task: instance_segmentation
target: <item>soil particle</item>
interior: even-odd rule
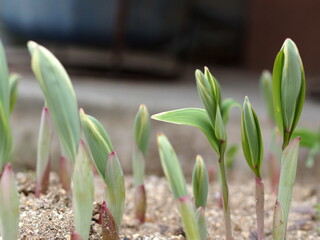
[[[20,239],[70,239],[70,233],[74,227],[72,207],[69,194],[61,188],[57,175],[53,173],[50,176],[50,184],[48,192],[37,199],[34,195],[34,175],[18,173],[17,176],[20,195],[20,208],[21,212],[20,221]],[[134,189],[131,177],[126,177],[126,185],[127,189],[125,209],[121,231],[120,240],[185,240],[184,233],[176,206],[165,179],[154,176],[150,176],[145,179],[145,185],[147,193],[147,214],[145,223],[141,224],[133,218],[133,199]],[[230,182],[230,201],[232,217],[233,231],[235,240],[256,240],[255,202],[254,191],[255,187],[253,181],[241,185],[237,182]],[[308,211],[294,211],[294,209],[311,209],[317,204],[316,194],[310,194],[313,190],[309,187],[297,184],[294,188],[293,200],[291,206],[292,211],[289,216],[287,240],[310,240],[320,239],[318,231],[320,224]],[[209,234],[209,239],[216,240],[224,239],[224,230],[223,215],[218,198],[219,186],[215,183],[210,185],[206,214]],[[90,239],[101,239],[101,227],[98,223],[100,205],[104,197],[104,184],[98,175],[95,179],[95,200],[90,235]],[[272,229],[273,209],[276,198],[266,183],[265,198],[265,226],[266,240],[272,240]],[[190,193],[192,188],[188,186]]]

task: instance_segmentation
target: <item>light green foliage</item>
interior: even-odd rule
[[[263,156],[263,143],[262,138],[259,121],[253,108],[247,96],[245,98],[243,106],[241,122],[242,138],[242,146],[245,157],[249,166],[258,178],[260,178],[260,168],[262,164]]]
[[[144,155],[146,155],[149,143],[150,131],[150,119],[148,111],[145,105],[141,104],[135,118],[134,129],[135,140],[139,148]]]
[[[273,240],[281,240],[285,239],[285,230],[283,212],[281,203],[277,200],[275,205],[273,221]]]
[[[164,134],[160,133],[159,132],[157,139],[157,140],[159,151],[162,167],[165,175],[175,199],[179,199],[179,198],[187,195],[186,183],[180,164],[175,152],[172,146],[167,138]]]
[[[115,152],[111,152],[109,156],[105,170],[106,195],[106,202],[112,214],[117,225],[119,231],[120,231],[123,214],[125,198],[125,183],[124,176],[120,162]]]
[[[260,87],[264,100],[266,104],[270,120],[272,120],[274,123],[275,121],[274,108],[273,100],[272,87],[272,76],[269,70],[264,70],[261,75],[260,78]]]
[[[313,167],[314,166],[314,162],[316,155],[320,154],[320,131],[312,131],[311,129],[305,128],[297,128],[292,135],[292,139],[293,138],[300,136],[301,139],[300,144],[302,146],[310,149],[305,165],[309,168]]]
[[[10,128],[9,120],[10,106],[10,95],[9,80],[8,67],[4,50],[1,40],[0,41],[0,130],[1,128],[0,135],[0,172],[1,172],[5,164],[10,161],[12,150],[12,134]]]
[[[235,145],[231,145],[227,148],[226,153],[225,159],[226,163],[226,168],[229,169],[233,168],[236,155],[237,155],[239,147],[237,146],[239,145],[233,144]]]
[[[288,146],[284,150],[282,155],[281,164],[281,168],[279,184],[278,193],[278,200],[281,206],[283,219],[283,223],[281,232],[283,233],[281,237],[274,240],[285,239],[285,235],[287,224],[288,218],[291,202],[292,196],[292,192],[296,176],[297,164],[298,159],[299,147],[300,138],[298,137],[290,142]]]
[[[219,106],[217,108],[215,122],[214,128],[215,130],[215,134],[217,138],[220,142],[225,142],[227,139],[226,133],[223,120],[222,119],[221,112]]]
[[[80,141],[79,148],[74,167],[74,170],[72,180],[72,188],[73,204],[74,218],[75,228],[76,232],[80,235],[82,239],[88,239],[90,230],[92,216],[94,196],[94,178],[91,163],[84,142]]]
[[[208,184],[209,186],[208,172],[204,162],[201,156],[199,154],[196,159],[196,163],[195,163],[192,176],[192,180],[193,192],[195,203],[196,208],[198,208],[201,206],[206,209],[207,198],[208,194]]]
[[[149,143],[150,131],[150,117],[147,109],[145,105],[140,105],[140,106],[135,118],[134,129],[135,141],[135,145],[133,151],[133,162],[132,160],[133,167],[133,171],[134,181],[136,186],[143,184],[144,175],[145,169],[145,162],[144,158],[146,155]]]
[[[229,118],[229,114],[230,110],[234,107],[239,107],[237,108],[241,109],[241,105],[233,99],[231,98],[225,98],[227,99],[223,99],[220,107],[221,109],[221,113],[224,124],[225,126],[227,123]]]
[[[200,235],[196,217],[194,206],[189,196],[183,196],[185,197],[180,197],[178,200],[178,208],[181,218],[183,225],[184,230],[186,234],[187,239],[190,240],[201,240]]]
[[[40,85],[48,107],[51,114],[51,118],[56,130],[63,147],[64,151],[73,163],[76,156],[80,139],[80,123],[78,110],[78,106],[75,93],[72,84],[66,71],[62,65],[54,55],[48,50],[42,46],[32,41],[28,42],[28,46],[32,59],[32,69]]]
[[[99,173],[105,181],[105,171],[107,160],[109,155],[114,149],[108,134],[100,122],[96,119],[90,115],[86,115],[82,109],[80,111],[81,122],[87,143],[88,143],[95,165]]]
[[[18,230],[19,222],[19,195],[14,174],[9,162],[4,168],[4,170],[0,180],[0,230],[1,236],[3,240],[14,240],[18,239],[18,235],[19,229]]]
[[[219,152],[219,142],[214,133],[214,130],[211,124],[207,114],[205,110],[197,108],[183,108],[185,109],[180,109],[171,111],[163,112],[152,116],[151,118],[157,120],[165,122],[168,122],[176,124],[183,125],[193,126],[199,128],[206,136],[211,145],[218,154]]]
[[[10,74],[9,81],[10,99],[10,112],[11,114],[13,110],[16,103],[17,97],[18,82],[19,82],[21,77],[17,74]]]
[[[303,65],[297,48],[294,42],[290,39],[286,39],[282,47],[275,60],[273,71],[273,79],[272,88],[276,122],[284,138],[284,148],[288,143],[290,138],[299,120],[304,103],[306,85],[305,87],[305,77]]]

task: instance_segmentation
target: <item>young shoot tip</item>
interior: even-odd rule
[[[184,196],[183,196],[179,198],[178,199],[179,202],[184,203],[190,200],[190,196],[186,195]]]

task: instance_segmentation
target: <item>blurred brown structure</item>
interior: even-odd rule
[[[272,69],[275,56],[284,40],[289,37],[293,39],[299,47],[302,58],[304,62],[305,69],[308,74],[320,74],[320,65],[319,61],[320,53],[320,33],[318,26],[320,19],[320,1],[281,0],[283,1],[271,0],[249,0],[248,10],[247,28],[248,32],[246,44],[247,51],[245,55],[247,68],[255,70],[261,70],[265,68]]]

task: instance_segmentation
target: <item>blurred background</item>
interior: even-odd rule
[[[222,1],[200,0],[97,0],[93,1],[77,0],[0,0],[0,37],[5,46],[10,70],[19,73],[24,78],[20,81],[18,102],[12,118],[12,125],[15,137],[15,156],[17,164],[20,168],[28,169],[35,167],[35,155],[39,123],[43,99],[40,89],[30,69],[30,60],[25,43],[30,39],[39,42],[51,50],[65,66],[70,75],[78,97],[80,106],[88,113],[97,117],[105,126],[111,137],[126,172],[131,172],[132,132],[135,113],[141,103],[146,104],[151,114],[183,107],[202,107],[197,95],[194,77],[194,70],[207,65],[222,85],[223,97],[231,97],[242,103],[244,96],[248,95],[260,118],[267,151],[270,142],[272,125],[269,121],[259,89],[259,76],[263,69],[272,70],[274,59],[284,40],[289,36],[296,42],[303,60],[307,78],[307,99],[300,125],[317,130],[320,124],[319,98],[320,94],[320,67],[318,59],[320,55],[320,32],[316,31],[315,24],[320,21],[320,2],[314,1],[285,0],[281,1],[226,0]],[[185,168],[186,173],[190,173],[197,154],[202,154],[208,163],[214,163],[215,155],[206,140],[198,130],[188,127],[176,126],[152,121],[152,134],[147,166],[149,173],[162,174],[155,141],[156,131],[163,131],[171,140]],[[232,111],[228,127],[229,141],[240,145],[240,111],[236,109]],[[235,167],[246,170],[241,150],[236,158]],[[320,167],[319,160],[314,168],[306,172],[315,174]],[[55,155],[59,156],[59,145],[55,144]],[[302,151],[302,155],[306,156],[307,152]]]

